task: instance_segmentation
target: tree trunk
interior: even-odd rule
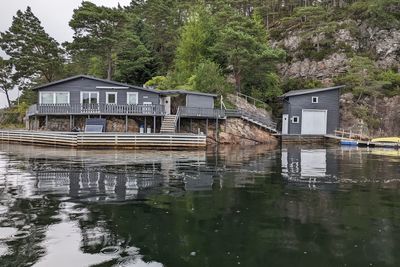
[[[10,99],[8,90],[4,90],[5,95],[6,95],[8,106],[11,107],[12,103],[11,105],[11,100]]]
[[[111,80],[112,76],[112,54],[110,50],[107,61],[108,66],[107,69],[107,80]]]

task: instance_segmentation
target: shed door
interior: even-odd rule
[[[302,111],[301,128],[301,134],[326,134],[327,130],[327,110],[311,110],[303,109]]]
[[[288,114],[283,114],[282,117],[282,134],[288,134],[288,126],[289,118]]]

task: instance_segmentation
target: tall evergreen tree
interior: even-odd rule
[[[9,107],[11,107],[11,102],[9,94],[10,91],[14,88],[15,84],[14,80],[12,79],[13,75],[13,64],[8,60],[4,60],[4,59],[0,57],[0,90],[5,94],[7,101]]]
[[[43,79],[47,82],[53,81],[61,69],[63,61],[63,52],[56,41],[46,33],[39,20],[32,12],[29,6],[24,13],[18,9],[16,16],[13,17],[12,25],[7,31],[0,33],[0,46],[6,53],[15,67],[15,75],[17,79],[21,78],[32,79]]]

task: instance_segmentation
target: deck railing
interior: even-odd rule
[[[100,114],[115,115],[138,114],[161,115],[165,114],[165,110],[164,105],[124,105],[106,104],[101,104],[37,104],[30,106],[27,112],[28,116],[35,115],[40,115],[53,114],[57,115],[78,114]]]
[[[225,118],[225,110],[219,109],[208,108],[188,107],[179,107],[179,116],[182,117],[201,118]]]

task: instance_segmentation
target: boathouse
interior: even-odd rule
[[[282,135],[320,135],[333,134],[335,130],[339,128],[339,105],[340,89],[345,86],[337,86],[333,87],[299,90],[290,91],[281,96],[283,103],[282,126]]]
[[[181,118],[199,118],[214,121],[225,117],[222,109],[214,109],[214,101],[217,95],[183,90],[170,90],[164,91],[146,88],[93,77],[84,75],[78,75],[34,88],[38,97],[37,104],[32,105],[27,112],[28,123],[26,127],[30,130],[70,131],[76,129],[83,131],[87,126],[88,119],[96,119],[96,125],[100,126],[98,131],[109,132],[121,132],[174,133]]]

